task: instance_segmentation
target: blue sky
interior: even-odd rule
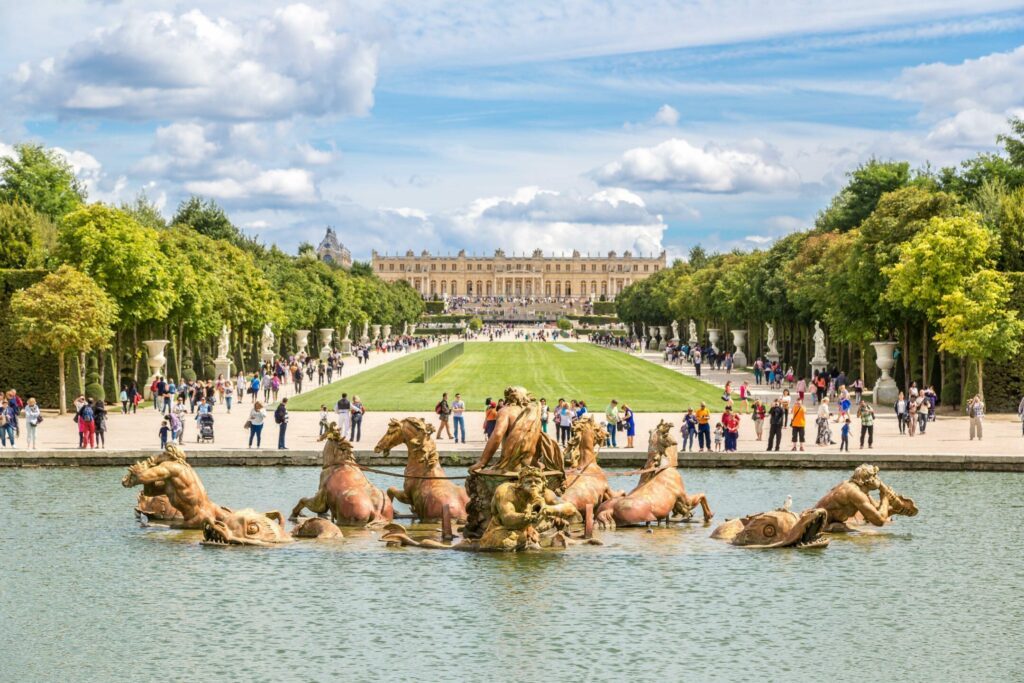
[[[291,251],[303,240],[316,242],[330,223],[360,259],[374,250],[491,251],[666,251],[676,257],[698,242],[711,249],[756,248],[810,224],[855,165],[873,156],[943,166],[992,148],[1009,115],[1024,114],[1024,3],[995,0],[965,4],[931,1],[835,3],[782,0],[775,2],[550,2],[328,1],[297,4],[69,0],[0,6],[0,155],[18,141],[37,141],[63,150],[97,201],[120,202],[143,190],[168,214],[191,192],[216,198],[244,230]]]

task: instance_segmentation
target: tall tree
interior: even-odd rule
[[[231,222],[222,208],[213,199],[207,200],[194,195],[179,204],[177,211],[172,219],[171,224],[184,224],[189,226],[198,233],[214,239],[221,239],[238,244],[242,242],[243,238],[240,232]]]
[[[87,194],[67,160],[57,152],[35,144],[20,144],[15,146],[16,157],[0,157],[0,201],[12,202],[19,199],[36,211],[56,221],[77,208],[85,201]]]
[[[1001,134],[997,136],[997,141],[1003,145],[1011,164],[1017,168],[1024,169],[1024,119],[1015,116],[1010,118],[1008,122],[1012,132],[1011,134]]]
[[[0,202],[0,268],[13,268],[17,269],[42,265],[52,242],[54,227],[50,220],[33,210],[30,206],[19,199],[12,202]]]
[[[156,204],[149,199],[145,190],[141,190],[131,202],[123,202],[120,206],[121,211],[132,217],[138,223],[142,226],[160,230],[167,227],[167,223]]]
[[[29,348],[46,350],[56,354],[59,362],[59,411],[63,416],[66,406],[65,356],[70,352],[85,352],[107,348],[110,343],[117,314],[117,306],[105,292],[87,275],[68,265],[64,265],[29,288],[14,293],[10,304],[19,343]]]
[[[911,179],[908,162],[883,162],[876,159],[871,159],[848,174],[849,182],[836,196],[829,207],[818,216],[816,223],[817,227],[824,231],[846,232],[856,227],[874,211],[883,195],[908,185]]]

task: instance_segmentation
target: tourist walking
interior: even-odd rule
[[[338,428],[341,435],[343,436],[350,433],[351,427],[351,403],[346,393],[343,393],[336,405],[336,412],[338,420]]]
[[[119,400],[121,404],[122,408],[122,414],[127,416],[128,412],[128,403],[129,399],[126,385],[123,385],[119,394]]]
[[[451,414],[451,407],[449,402],[447,393],[444,392],[441,399],[435,406],[435,412],[439,417],[439,424],[437,434],[437,438],[442,438],[443,432],[447,431],[448,438],[454,438],[452,434],[449,422]]]
[[[36,449],[37,445],[37,431],[38,425],[42,423],[43,419],[40,409],[35,398],[31,396],[27,401],[24,411],[25,412],[26,432],[26,447],[32,449]]]
[[[352,401],[351,416],[350,441],[358,443],[361,439],[361,425],[365,410],[360,398],[354,395]]]
[[[739,432],[740,416],[738,412],[727,406],[722,417],[722,422],[725,432],[725,452],[735,452],[737,448]]]
[[[495,427],[497,419],[497,408],[494,402],[489,397],[485,402],[485,409],[484,430],[485,438],[489,439]],[[556,424],[560,417],[556,412]],[[561,437],[561,430],[559,427],[558,431],[559,437]],[[560,439],[562,446],[565,442]],[[564,402],[560,400],[560,407]]]
[[[692,361],[694,366],[695,372],[696,377],[701,377],[701,373],[702,357],[700,349],[695,348],[693,352],[693,356]]]
[[[107,430],[107,411],[103,401],[96,401],[93,406],[94,415],[95,437],[96,446],[100,448],[105,448],[105,434]]]
[[[918,423],[918,430],[921,435],[925,435],[929,414],[931,409],[930,402],[927,396],[927,390],[921,393],[915,402],[916,404]]]
[[[806,419],[806,412],[801,400],[798,399],[793,405],[790,422],[792,435],[792,451],[796,451],[798,441],[800,451],[804,451]]]
[[[771,408],[768,412],[769,431],[767,451],[778,451],[780,447],[782,432],[786,418],[786,410],[784,409],[780,400],[774,400]]]
[[[286,450],[285,439],[289,416],[287,409],[288,398],[284,397],[280,402],[274,412],[274,419],[279,428],[278,441],[278,450]]]
[[[894,405],[894,411],[896,415],[900,434],[905,434],[906,430],[907,414],[907,402],[902,391],[898,392],[898,397]]]
[[[465,405],[461,398],[461,394],[457,393],[454,400],[451,405],[454,427],[454,441],[459,443],[461,431],[461,442],[466,443],[466,433],[464,417]]]
[[[93,406],[93,399],[88,398],[78,413],[78,421],[81,438],[80,448],[95,448],[95,416]]]
[[[829,400],[827,396],[822,396],[819,403],[816,422],[817,430],[816,441],[816,445],[823,446],[827,446],[832,444],[830,427],[829,422],[830,415]]]
[[[624,424],[627,438],[627,443],[626,447],[630,449],[634,448],[635,426],[635,420],[633,411],[625,404],[623,404],[622,409],[623,412],[621,424]]]
[[[907,432],[911,438],[915,435],[917,423],[917,412],[918,404],[915,396],[912,395],[906,402],[906,410]]]
[[[319,425],[319,436],[323,436],[327,430],[328,426],[328,411],[327,406],[322,404],[320,408]]]
[[[698,440],[699,452],[704,452],[705,448],[710,452],[711,448],[710,412],[707,408],[706,403],[702,401],[699,408],[696,412],[696,416],[698,427]]]
[[[569,404],[563,399],[559,399],[560,405],[557,415],[559,438],[560,443],[564,446],[569,441],[574,414]]]
[[[546,434],[548,431],[548,424],[550,417],[550,409],[544,397],[540,398],[540,415],[542,432]]]
[[[612,399],[606,408],[605,413],[607,424],[607,429],[608,437],[606,445],[617,449],[617,441],[616,436],[620,419],[617,400]]]
[[[874,423],[875,415],[872,406],[868,403],[863,401],[859,403],[857,415],[861,422],[860,443],[860,448],[864,449],[865,437],[867,435],[868,449],[873,448],[873,441]]]
[[[5,446],[9,444],[12,448],[16,446],[15,441],[18,410],[16,402],[0,397],[0,445]]]
[[[985,406],[979,395],[975,395],[968,403],[967,408],[967,414],[969,418],[970,426],[970,440],[974,440],[976,435],[979,441],[982,439],[982,424]]]
[[[254,404],[250,412],[249,417],[244,426],[250,430],[248,446],[251,449],[254,438],[258,449],[261,445],[261,436],[266,414],[263,408],[263,404],[257,400]]]

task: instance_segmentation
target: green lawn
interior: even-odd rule
[[[611,397],[639,412],[679,411],[702,400],[718,406],[721,391],[709,385],[625,353],[583,343],[565,344],[573,353],[562,351],[550,343],[534,342],[465,343],[465,353],[427,382],[422,382],[422,361],[445,347],[415,353],[331,385],[307,392],[289,401],[289,410],[315,411],[323,404],[333,407],[343,391],[360,397],[369,411],[432,411],[444,390],[452,397],[460,392],[469,410],[482,410],[486,397],[500,398],[506,385],[523,385],[538,398],[545,397],[552,404],[560,397],[585,400],[592,411],[603,411]]]

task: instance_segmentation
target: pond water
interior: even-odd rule
[[[921,514],[901,519],[878,535],[839,537],[825,550],[749,551],[713,541],[702,524],[603,533],[606,545],[510,556],[386,548],[370,532],[347,529],[345,543],[301,542],[274,549],[200,547],[197,533],[139,527],[131,512],[137,490],[122,489],[120,468],[0,470],[0,680],[489,680],[879,680],[1020,680],[1024,673],[1023,481],[1018,474],[881,472],[884,481],[917,501]],[[776,507],[791,493],[796,508],[806,507],[849,473],[834,471],[696,470],[683,472],[690,490],[707,491],[718,520]],[[226,506],[286,510],[317,487],[318,468],[204,468],[199,471],[213,499]],[[630,487],[633,478],[616,477],[616,487]],[[375,474],[377,485],[395,483]]]

